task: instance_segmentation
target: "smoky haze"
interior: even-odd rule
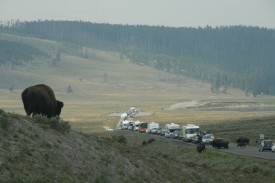
[[[42,0],[0,0],[0,20],[3,22],[10,20],[43,20],[47,19],[52,20],[79,20],[100,23],[123,24],[158,25],[177,27],[182,27],[215,26],[238,25],[255,26],[271,28],[275,28],[275,1],[271,0],[232,0],[228,1],[222,0],[197,0],[193,1],[181,0],[175,0],[171,1],[165,0],[141,0],[137,1],[121,0],[112,1],[104,0],[50,0],[46,1]]]

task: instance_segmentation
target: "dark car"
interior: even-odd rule
[[[270,152],[272,150],[272,146],[273,144],[271,140],[262,140],[260,143],[259,147],[259,151],[269,150]]]

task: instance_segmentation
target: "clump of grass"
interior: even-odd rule
[[[0,110],[0,127],[5,130],[7,130],[10,124],[8,118],[7,114],[1,109]]]
[[[63,133],[68,132],[70,131],[71,127],[70,123],[66,121],[64,121],[57,117],[53,117],[51,118],[50,119],[45,116],[40,115],[36,115],[34,116],[34,120],[37,124],[38,123],[45,125],[42,127],[46,128],[49,127],[56,130],[56,131],[61,132]]]
[[[240,169],[242,170],[242,171],[246,173],[256,173],[261,171],[261,168],[259,164],[253,163],[251,164],[246,165]]]
[[[127,140],[125,136],[123,135],[113,135],[112,138],[112,140],[121,144],[127,144]]]
[[[9,122],[7,117],[4,117],[0,115],[0,124],[1,128],[5,130],[8,129],[9,125]]]

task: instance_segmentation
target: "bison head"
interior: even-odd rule
[[[63,102],[57,100],[56,102],[57,104],[57,109],[56,113],[57,111],[57,116],[59,116],[61,112],[61,108],[62,109],[64,105]]]

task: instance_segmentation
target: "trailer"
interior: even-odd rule
[[[188,142],[192,141],[192,139],[196,136],[197,136],[200,131],[200,127],[196,125],[192,124],[188,124],[185,126],[183,126],[182,135],[182,140],[185,141],[190,141]]]

